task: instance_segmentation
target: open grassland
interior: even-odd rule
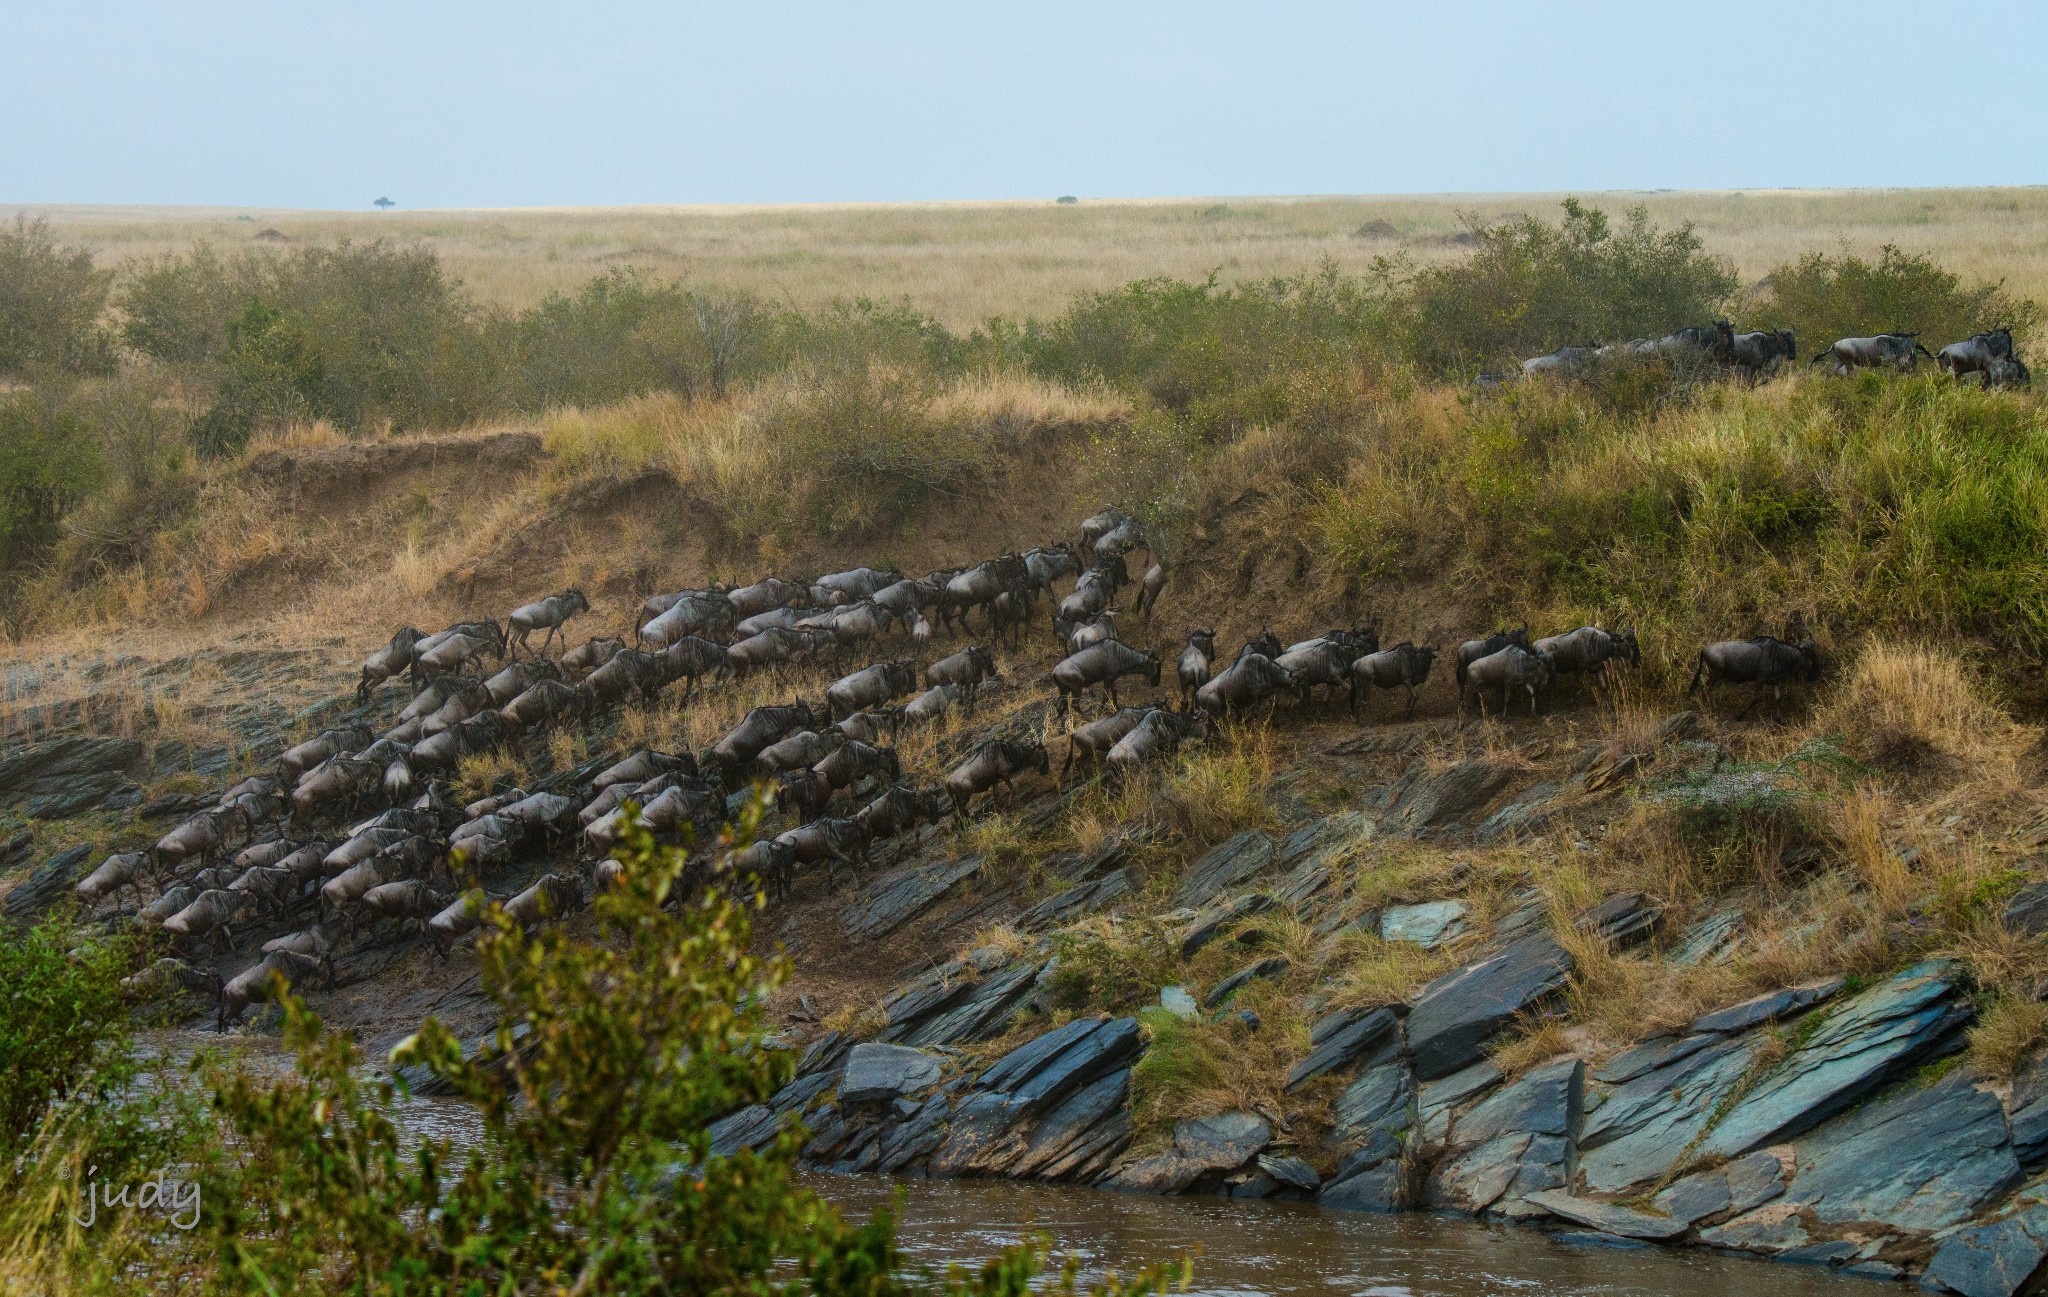
[[[1384,255],[1431,263],[1461,255],[1467,215],[1490,223],[1516,213],[1552,214],[1560,195],[1473,194],[1437,196],[1043,201],[779,207],[674,207],[354,213],[228,208],[28,207],[66,242],[88,248],[107,266],[182,250],[206,239],[223,248],[292,246],[263,235],[270,230],[297,244],[381,238],[426,245],[481,301],[527,307],[553,292],[571,292],[594,275],[628,265],[809,308],[838,298],[902,299],[957,329],[994,316],[1054,316],[1075,294],[1159,275],[1198,279],[1215,270],[1225,282],[1290,274],[1326,258],[1355,273]],[[1968,280],[2004,281],[2018,295],[2048,300],[2048,188],[2013,189],[1615,193],[1582,195],[1589,203],[1615,211],[1641,203],[1660,225],[1694,221],[1710,252],[1729,257],[1749,282],[1805,252],[1846,250],[1868,256],[1887,243],[1930,255]]]

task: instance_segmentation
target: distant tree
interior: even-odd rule
[[[1065,195],[1057,198],[1056,202],[1060,204],[1074,204],[1078,202],[1078,197],[1070,195]]]
[[[374,201],[374,205],[380,209],[387,210],[396,205],[394,200],[387,197],[381,197]]]

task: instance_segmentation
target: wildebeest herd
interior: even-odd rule
[[[360,665],[358,703],[403,680],[413,694],[382,733],[365,724],[332,727],[278,754],[272,771],[242,780],[145,850],[112,855],[75,889],[88,907],[111,903],[110,918],[160,927],[186,955],[235,945],[252,931],[301,925],[263,942],[257,961],[227,979],[169,957],[130,980],[137,993],[184,988],[214,994],[223,1030],[281,976],[334,978],[336,955],[417,929],[441,952],[480,923],[487,902],[527,925],[581,906],[621,870],[610,854],[631,816],[661,839],[712,844],[752,788],[768,790],[791,827],[722,857],[709,848],[691,862],[699,883],[720,871],[755,877],[780,901],[806,866],[857,872],[884,843],[899,860],[925,826],[964,819],[976,798],[1052,772],[1041,721],[1006,724],[971,747],[930,787],[908,782],[895,745],[902,734],[974,712],[988,690],[1004,688],[995,643],[1023,643],[1041,599],[1053,603],[1049,627],[1062,655],[1049,673],[1057,697],[1043,716],[1071,720],[1060,781],[1078,769],[1120,779],[1211,734],[1217,722],[1255,709],[1344,701],[1355,716],[1376,692],[1402,691],[1408,717],[1442,650],[1435,643],[1382,646],[1376,626],[1337,629],[1287,646],[1268,628],[1225,660],[1210,629],[1191,631],[1167,681],[1163,655],[1125,640],[1118,596],[1135,584],[1132,616],[1148,623],[1167,584],[1158,556],[1134,583],[1127,558],[1148,545],[1133,520],[1112,509],[1085,521],[1079,538],[916,577],[866,566],[805,581],[777,578],[661,594],[639,606],[631,636],[595,637],[569,648],[564,626],[592,606],[578,589],[428,635],[405,627]],[[463,761],[557,726],[594,723],[631,701],[649,702],[682,680],[681,701],[751,674],[830,663],[841,672],[818,699],[756,705],[702,752],[639,750],[461,804],[449,787]],[[1470,703],[1537,706],[1565,675],[1599,681],[1642,658],[1633,632],[1589,627],[1533,640],[1525,626],[1458,643],[1452,655],[1461,717]],[[1731,681],[1770,689],[1819,672],[1813,644],[1767,638],[1710,645],[1699,654],[1693,687]],[[519,891],[491,897],[480,885],[517,863],[569,859]],[[918,665],[938,634],[965,635],[978,621],[986,637]],[[1158,703],[1124,707],[1118,690],[1134,677],[1162,693]],[[892,638],[913,654],[846,667]],[[1104,708],[1091,719],[1075,714],[1099,693]]]
[[[1523,375],[1577,374],[1607,363],[1663,357],[1707,362],[1747,376],[1760,376],[1799,356],[1794,332],[1784,329],[1738,332],[1724,318],[1710,325],[1689,327],[1656,339],[1640,338],[1620,343],[1571,346],[1521,362]],[[1933,360],[1942,370],[1960,380],[1974,374],[1985,387],[2019,387],[2031,383],[2031,372],[2015,353],[2011,329],[1999,327],[1944,346],[1939,352],[1929,352],[1913,332],[1893,332],[1839,339],[1810,359],[1809,367],[1825,364],[1840,376],[1858,368],[1912,370],[1923,355]],[[1486,373],[1479,380],[1483,386],[1496,386],[1510,376]]]

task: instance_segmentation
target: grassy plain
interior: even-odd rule
[[[1431,196],[1147,199],[786,206],[698,206],[351,213],[260,209],[51,206],[21,208],[109,266],[182,249],[200,238],[231,249],[272,231],[293,242],[386,238],[427,245],[483,301],[523,307],[616,266],[635,265],[702,284],[746,288],[801,307],[858,296],[909,301],[957,329],[996,315],[1056,315],[1074,294],[1154,275],[1201,276],[1215,270],[1225,283],[1296,272],[1326,257],[1354,273],[1381,256],[1405,255],[1424,263],[1458,255],[1464,215],[1490,220],[1522,211],[1553,219],[1560,194],[1466,194]],[[2048,300],[2048,187],[1996,189],[1587,193],[1579,196],[1614,213],[1640,202],[1659,224],[1695,221],[1709,248],[1730,258],[1748,282],[1810,250],[1872,253],[1887,243],[1930,255],[1968,280],[2004,280],[2019,295]],[[257,246],[290,246],[271,237]]]

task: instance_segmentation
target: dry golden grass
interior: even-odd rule
[[[1843,733],[1857,757],[1881,768],[1912,767],[1930,752],[1960,763],[1977,779],[2005,789],[2017,783],[2019,758],[2040,741],[2041,729],[2019,723],[1983,696],[1982,685],[1952,651],[1936,647],[1876,641],[1864,646],[1851,669],[1823,703],[1814,719],[1814,729]]]
[[[1979,1020],[1970,1033],[1970,1060],[1979,1074],[1995,1080],[2010,1079],[2048,1034],[2048,1005],[2031,996],[1997,995],[1981,1008]]]
[[[862,205],[602,208],[353,213],[261,209],[50,206],[25,209],[50,221],[61,239],[89,247],[109,265],[177,250],[203,237],[228,250],[251,246],[257,232],[274,228],[298,243],[382,237],[430,246],[485,301],[525,306],[618,266],[633,265],[806,305],[842,298],[907,299],[956,327],[979,323],[991,315],[1055,314],[1073,294],[1161,274],[1200,278],[1214,270],[1226,281],[1293,273],[1326,258],[1357,272],[1378,256],[1404,254],[1424,263],[1456,254],[1462,213],[1490,219],[1521,212],[1550,215],[1560,195],[1498,194],[1354,198],[1262,198],[1005,202]],[[1659,223],[1694,220],[1710,248],[1730,257],[1749,281],[1817,246],[1869,253],[1887,242],[1933,254],[1967,278],[2004,279],[2019,293],[2048,299],[2048,193],[2025,189],[1587,193],[1579,196],[1615,212],[1641,202]],[[1392,234],[1360,237],[1360,228],[1380,220],[1392,226]]]

